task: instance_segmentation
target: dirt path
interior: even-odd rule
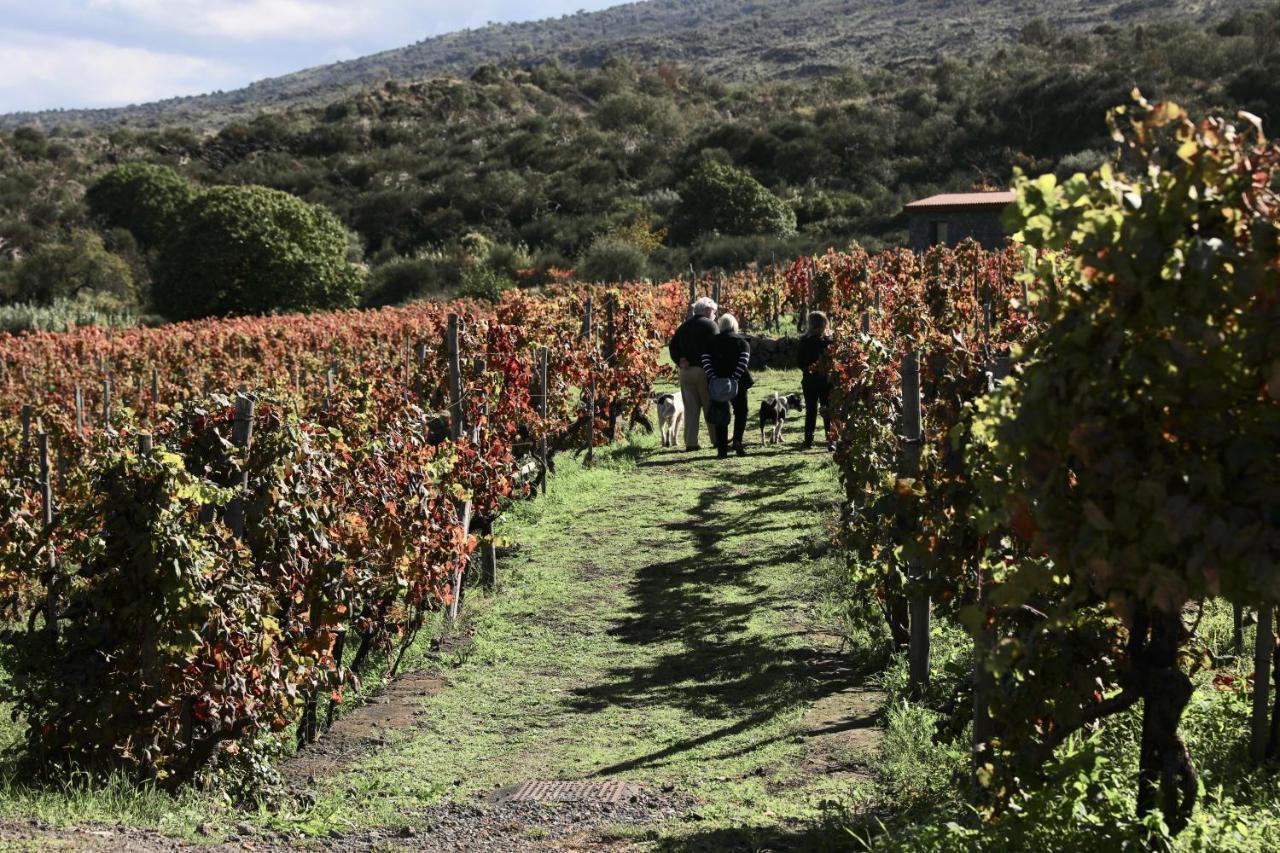
[[[569,470],[556,482],[550,498],[519,506],[501,533],[507,540],[500,595],[469,601],[468,641],[442,653],[339,722],[318,744],[282,767],[301,804],[276,815],[260,815],[196,843],[233,849],[309,848],[343,850],[809,849],[825,845],[824,815],[873,782],[881,696],[865,689],[828,626],[823,579],[830,573],[825,524],[835,490],[822,453],[801,453],[792,445],[718,463],[705,452],[693,455],[654,448],[621,453],[592,471]],[[0,826],[0,845],[21,848],[32,838],[71,848],[188,849],[154,834],[95,828],[60,831]],[[510,798],[523,783],[537,780],[626,783],[614,802],[534,802]]]

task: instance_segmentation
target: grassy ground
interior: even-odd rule
[[[704,802],[693,822],[629,830],[637,839],[715,847],[733,842],[766,843],[809,833],[831,801],[845,797],[849,785],[804,768],[807,746],[800,732],[811,703],[848,685],[847,670],[814,628],[830,616],[822,607],[833,482],[824,454],[794,451],[797,430],[792,424],[792,445],[718,462],[710,454],[658,450],[649,436],[604,454],[594,471],[568,464],[547,498],[516,507],[500,533],[512,547],[502,566],[502,594],[472,605],[473,642],[446,674],[452,684],[425,704],[426,722],[321,785],[316,810],[334,828],[402,825],[417,807],[449,798],[465,799],[528,779],[620,779],[691,793]],[[765,391],[790,387],[793,377],[774,374],[761,383]]]

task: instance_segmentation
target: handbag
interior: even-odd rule
[[[734,379],[717,377],[711,380],[709,387],[710,398],[713,402],[728,403],[735,399],[739,392],[739,381]]]

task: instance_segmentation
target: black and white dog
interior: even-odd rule
[[[801,395],[796,393],[784,395],[775,393],[763,399],[760,405],[759,415],[761,436],[761,445],[765,444],[765,425],[771,425],[770,444],[782,444],[783,425],[789,413],[803,409],[803,401]]]

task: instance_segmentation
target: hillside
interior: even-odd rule
[[[727,82],[812,78],[850,67],[930,66],[941,56],[969,56],[1016,40],[1027,25],[1041,17],[1056,35],[1144,23],[1201,22],[1234,9],[1261,7],[1259,0],[1042,0],[795,0],[783,4],[747,0],[648,0],[599,11],[528,23],[501,24],[431,38],[403,48],[254,83],[243,89],[114,109],[53,111],[0,116],[0,128],[39,122],[42,126],[128,124],[137,126],[186,125],[210,127],[266,109],[321,104],[349,91],[390,80],[412,80],[446,73],[468,75],[483,64],[526,64],[554,59],[574,66],[597,67],[611,56],[625,56],[648,63],[673,62],[697,67],[700,71]]]
[[[41,131],[31,126],[0,134],[0,303],[56,301],[74,281],[96,282],[77,289],[119,295],[106,308],[154,308],[154,238],[96,210],[85,194],[115,165],[145,162],[168,170],[195,190],[222,184],[272,187],[332,212],[349,231],[348,253],[370,269],[365,304],[383,304],[462,288],[487,294],[507,283],[545,281],[573,268],[590,280],[617,281],[744,265],[860,243],[870,248],[898,245],[905,239],[903,203],[936,192],[1008,184],[1014,168],[1064,175],[1097,167],[1114,151],[1105,116],[1136,88],[1151,98],[1175,100],[1198,112],[1252,111],[1272,127],[1280,115],[1280,5],[1263,12],[1230,15],[1210,23],[1147,24],[1060,35],[1034,26],[1015,43],[907,75],[891,68],[849,69],[820,79],[731,85],[682,67],[613,60],[591,70],[550,62],[525,69],[491,66],[469,77],[382,84],[314,107],[296,107],[227,123],[215,133],[188,128]]]

